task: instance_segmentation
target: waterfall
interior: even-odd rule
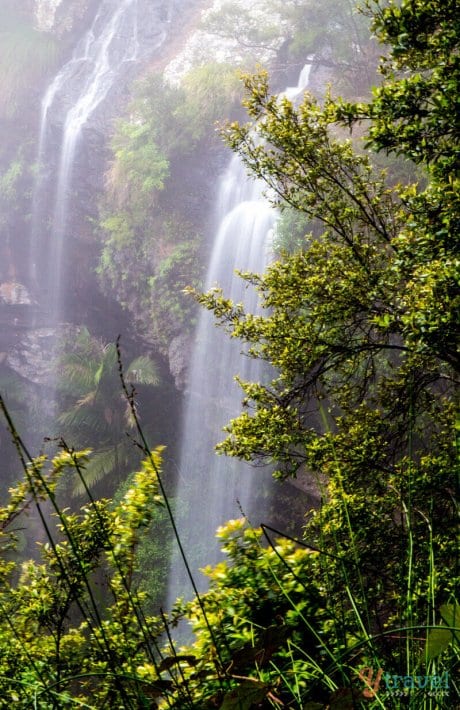
[[[23,347],[43,364],[40,399],[40,428],[32,415],[27,427],[28,441],[32,449],[55,428],[57,376],[55,362],[64,334],[71,331],[64,324],[72,319],[77,303],[75,294],[79,284],[78,258],[85,265],[86,236],[90,231],[90,221],[96,213],[96,195],[102,187],[103,152],[117,100],[127,83],[164,43],[166,37],[165,0],[99,0],[89,24],[81,36],[69,58],[51,80],[43,95],[37,139],[36,176],[32,196],[28,262],[25,266],[26,276],[34,304],[30,314],[29,329],[23,340]],[[173,0],[166,0],[169,8]]]
[[[189,373],[189,383],[185,401],[178,481],[176,488],[176,522],[183,547],[200,589],[205,589],[205,580],[198,577],[198,569],[206,564],[214,564],[219,556],[215,533],[217,527],[227,520],[241,515],[241,510],[256,525],[264,506],[258,498],[267,496],[271,481],[270,472],[258,470],[236,459],[215,455],[214,446],[225,437],[221,428],[240,412],[242,392],[234,378],[237,374],[243,380],[261,381],[266,375],[262,363],[241,352],[241,343],[233,341],[222,329],[216,329],[213,316],[203,309],[199,318]],[[218,284],[225,296],[240,304],[251,314],[258,311],[258,298],[255,289],[235,274],[235,270],[262,273],[270,261],[270,238],[277,214],[263,195],[264,183],[247,177],[245,168],[236,154],[219,182],[216,222],[218,226],[206,277],[206,291]],[[177,596],[191,597],[191,587],[180,559],[173,553],[169,578],[167,608],[171,608]],[[310,64],[301,71],[297,86],[288,88],[281,94],[293,101],[308,84]]]
[[[32,285],[39,294],[51,323],[57,323],[62,312],[65,289],[64,252],[72,208],[75,167],[79,160],[79,154],[86,148],[84,130],[114,89],[118,88],[132,64],[152,54],[164,41],[166,34],[158,15],[148,0],[102,0],[90,27],[78,43],[71,58],[60,70],[51,82],[42,100],[37,157],[37,174],[32,203],[30,262],[29,272]],[[56,126],[60,133],[56,159]],[[146,31],[146,25],[155,29]]]

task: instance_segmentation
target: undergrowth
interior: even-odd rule
[[[460,696],[458,681],[460,622],[455,592],[459,568],[442,569],[442,560],[454,559],[454,527],[447,531],[442,541],[433,532],[432,519],[421,511],[413,483],[418,474],[415,465],[390,487],[384,500],[347,491],[339,465],[323,491],[323,505],[311,515],[302,540],[296,540],[266,526],[251,528],[244,519],[230,521],[217,531],[227,559],[208,569],[209,591],[200,595],[178,539],[194,594],[192,602],[179,601],[169,615],[145,616],[146,593],[135,588],[136,548],[151,519],[154,505],[164,505],[176,535],[173,512],[161,481],[161,450],[150,451],[136,416],[133,394],[121,379],[136,425],[143,462],[130,487],[116,505],[107,500],[94,500],[85,482],[84,471],[90,451],[75,452],[61,440],[59,452],[51,459],[30,457],[1,398],[0,405],[8,423],[24,473],[24,480],[10,491],[10,502],[1,509],[0,676],[0,707],[37,708],[148,708],[219,709],[284,708],[315,710],[322,708],[410,708],[417,710],[458,707]],[[39,560],[16,560],[14,551],[17,529],[33,509],[45,532]],[[80,478],[88,502],[76,513],[58,503],[58,481],[70,470]],[[185,647],[175,640],[175,625],[184,616],[192,624],[193,640]],[[372,560],[372,549],[379,532],[383,539]],[[394,545],[398,536],[397,550],[384,555],[385,544]]]

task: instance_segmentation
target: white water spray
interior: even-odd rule
[[[206,564],[212,564],[218,560],[218,546],[214,538],[216,528],[228,519],[241,516],[241,510],[250,519],[263,513],[263,507],[256,499],[260,493],[267,496],[271,481],[270,472],[255,469],[240,461],[215,454],[214,447],[224,436],[221,428],[240,412],[242,393],[234,378],[237,374],[242,380],[259,381],[265,376],[260,362],[241,353],[241,344],[216,328],[212,315],[203,310],[200,315],[189,375],[189,390],[186,397],[178,482],[176,490],[177,509],[176,520],[181,541],[200,590],[206,587],[204,579],[198,579],[198,569]],[[248,178],[239,157],[235,155],[220,182],[217,206],[217,230],[206,279],[206,291],[217,285],[236,303],[243,303],[246,312],[255,313],[258,309],[258,298],[255,290],[235,274],[235,270],[262,273],[270,260],[271,236],[277,213],[263,196],[264,183]],[[191,586],[179,556],[174,553],[169,578],[167,608],[171,608],[178,595],[191,596]],[[282,95],[293,101],[307,87],[310,69],[309,65],[302,70],[297,87],[288,87]],[[259,516],[253,523],[260,523]]]
[[[152,54],[164,41],[166,34],[164,30],[158,32],[154,39],[150,38],[148,48],[143,47],[140,36],[142,19],[139,14],[152,11],[137,0],[119,0],[111,3],[103,0],[89,29],[78,44],[71,58],[61,69],[49,85],[42,101],[37,160],[38,172],[33,198],[31,236],[31,283],[46,293],[44,298],[49,319],[53,322],[58,322],[61,308],[64,277],[63,258],[69,222],[75,166],[85,127],[123,75],[126,65],[137,62],[147,54]],[[53,168],[49,157],[57,150],[51,138],[58,125],[62,125],[57,167]]]

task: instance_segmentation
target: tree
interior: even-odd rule
[[[338,107],[337,116],[351,125],[361,120],[369,121],[369,146],[410,159],[427,170],[428,184],[424,190],[416,186],[401,198],[406,201],[409,215],[398,241],[399,257],[406,285],[401,297],[404,308],[402,323],[405,339],[449,362],[458,371],[460,361],[458,353],[458,309],[460,296],[458,266],[460,125],[458,115],[458,97],[460,82],[460,63],[458,57],[460,26],[458,7],[455,1],[431,0],[427,2],[402,2],[400,6],[392,2],[388,6],[370,1],[369,6],[374,9],[374,29],[382,40],[390,45],[391,49],[388,59],[382,63],[383,85],[375,90],[374,98],[368,105],[344,103]]]
[[[455,128],[456,97],[441,84],[447,78],[436,64],[455,63],[458,52],[458,19],[448,31],[449,41],[442,40],[448,13],[453,20],[454,3],[427,3],[434,17],[422,33],[425,3],[404,1],[375,11],[374,29],[384,41],[399,38],[390,55],[410,73],[402,78],[386,73],[383,84],[369,104],[352,104],[326,97],[322,105],[308,94],[297,109],[287,100],[270,95],[266,75],[245,79],[249,95],[246,104],[252,122],[247,125],[229,124],[223,134],[254,174],[265,180],[280,210],[288,206],[303,213],[313,227],[297,252],[282,255],[263,275],[241,275],[258,289],[264,313],[252,315],[217,290],[197,297],[232,334],[249,345],[249,355],[267,361],[276,371],[271,383],[241,382],[244,395],[242,414],[227,425],[227,438],[218,447],[221,453],[275,465],[277,476],[295,476],[300,470],[326,477],[322,507],[309,515],[305,542],[320,551],[320,563],[311,563],[304,579],[308,595],[326,588],[325,619],[317,618],[314,627],[337,663],[334,680],[336,687],[348,649],[354,649],[353,663],[346,673],[350,689],[361,665],[391,668],[391,674],[431,673],[445,647],[434,650],[432,626],[445,614],[456,619],[456,586],[459,580],[455,492],[459,490],[456,442],[456,388],[458,381],[458,313],[459,299],[457,138]],[[365,118],[370,121],[368,142],[419,162],[425,173],[422,183],[393,184],[390,175],[374,170],[371,154],[355,141],[342,139],[344,123],[352,129]],[[435,47],[430,66],[425,62],[417,79],[414,64],[421,40],[424,46]],[[411,112],[412,88],[427,81],[430,91]],[[435,97],[443,94],[454,128],[441,118]],[[332,702],[333,698],[316,697],[311,677],[302,701]],[[383,696],[384,707],[391,706],[391,696]],[[310,655],[324,672],[320,656]],[[433,83],[441,73],[442,79],[435,90]],[[413,696],[413,707],[424,700]]]
[[[459,165],[459,149],[460,123],[458,113],[458,101],[460,74],[460,64],[458,53],[460,23],[457,0],[422,0],[382,3],[377,0],[368,0],[367,5],[373,16],[373,28],[382,42],[389,46],[389,55],[381,64],[380,68],[384,81],[375,91],[373,100],[367,105],[349,106],[353,120],[368,117],[371,121],[369,134],[376,148],[394,151],[418,163],[429,165],[431,174],[437,176],[457,172]]]
[[[334,83],[367,90],[377,65],[376,46],[369,33],[367,19],[363,13],[358,11],[351,0],[325,0],[319,5],[313,0],[264,0],[252,3],[251,8],[236,0],[221,3],[205,13],[203,24],[205,31],[222,38],[239,49],[246,67],[251,63],[260,62],[261,52],[264,64],[282,48],[282,55],[290,63],[304,62],[306,57],[313,59],[315,65],[322,65],[336,70]]]
[[[87,484],[91,486],[111,475],[118,483],[121,476],[129,473],[133,449],[132,444],[124,434],[126,430],[133,430],[134,424],[130,403],[126,401],[120,385],[120,366],[117,347],[114,343],[105,344],[92,336],[86,328],[82,328],[70,350],[62,355],[58,368],[59,376],[59,388],[72,402],[71,406],[59,415],[58,419],[63,437],[79,447],[94,447],[95,452],[86,468]],[[159,378],[156,364],[147,356],[140,356],[131,361],[123,374],[128,384],[154,386],[158,384]],[[76,480],[75,493],[84,493],[81,482]]]

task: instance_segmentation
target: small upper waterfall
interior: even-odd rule
[[[118,87],[132,63],[152,54],[163,43],[166,34],[155,8],[144,0],[102,0],[90,27],[78,43],[69,61],[64,65],[51,82],[42,100],[37,157],[38,171],[33,197],[31,226],[30,267],[29,271],[32,285],[39,293],[51,322],[56,322],[62,310],[64,275],[63,255],[72,205],[75,166],[79,159],[78,153],[84,140],[84,129],[114,88]],[[61,136],[56,140],[56,128]]]
[[[204,310],[200,314],[189,374],[189,385],[185,403],[178,483],[176,489],[177,508],[176,521],[183,546],[194,573],[202,566],[215,562],[219,556],[214,531],[226,520],[241,516],[241,511],[255,524],[259,524],[263,506],[256,499],[267,495],[271,482],[270,474],[253,468],[238,460],[216,455],[214,447],[223,438],[222,427],[240,412],[241,404],[241,389],[234,378],[237,374],[244,380],[259,380],[264,377],[264,369],[261,363],[241,352],[241,344],[230,339],[228,335],[215,327],[213,316]],[[257,291],[235,274],[235,270],[262,273],[270,261],[271,235],[276,219],[276,212],[263,195],[264,183],[247,177],[245,168],[236,154],[219,182],[216,222],[218,226],[206,277],[205,289],[220,286],[225,296],[237,303],[243,303],[246,310],[253,313],[258,311]],[[174,554],[170,572],[167,608],[171,607],[177,595],[190,596],[191,590],[181,561]],[[303,69],[297,86],[287,88],[283,95],[292,100],[308,85],[309,65]],[[197,579],[199,589],[206,585]]]

